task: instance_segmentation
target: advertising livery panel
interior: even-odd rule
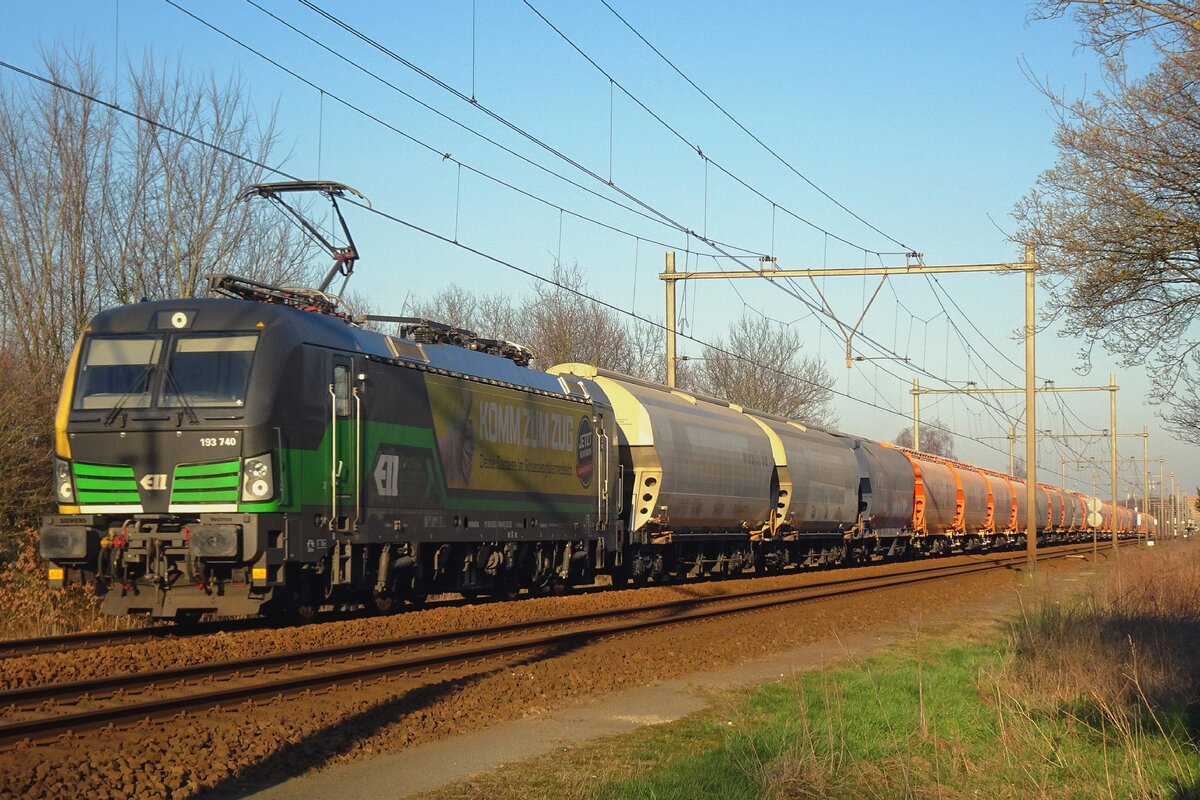
[[[479,384],[472,384],[428,374],[426,380],[444,479],[448,489],[464,489],[555,494],[583,494],[592,481],[593,463],[592,425],[585,408],[576,403]]]

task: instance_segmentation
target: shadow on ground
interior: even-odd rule
[[[413,689],[398,697],[346,718],[336,725],[312,731],[299,741],[287,744],[260,761],[243,767],[228,778],[200,791],[195,797],[205,800],[248,796],[328,764],[338,756],[350,751],[361,742],[409,716],[433,707],[439,702],[487,678],[513,669],[560,657],[583,646],[587,641],[583,637],[556,647],[544,648],[535,655],[460,677]],[[287,702],[303,702],[294,699]]]

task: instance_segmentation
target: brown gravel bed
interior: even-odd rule
[[[530,598],[516,602],[442,606],[384,617],[371,617],[278,629],[223,632],[202,636],[145,640],[135,643],[0,659],[0,690],[79,680],[114,672],[143,672],[276,653],[299,652],[312,649],[403,636],[414,636],[550,618],[558,616],[666,602],[693,597],[729,594],[746,584],[741,581],[721,581],[563,596]],[[757,579],[750,584],[757,588],[789,587],[805,583],[911,569],[913,562],[858,569],[812,572]],[[935,562],[914,563],[953,564],[957,559],[941,559]]]
[[[582,697],[734,663],[754,655],[906,621],[916,609],[945,607],[948,600],[1012,588],[1015,571],[999,571],[883,590],[601,640],[564,652],[545,652],[487,661],[462,670],[364,683],[275,704],[242,707],[114,731],[102,731],[50,745],[30,746],[0,753],[0,797],[161,797],[226,796],[328,764],[356,759],[476,729],[566,704]],[[72,679],[112,670],[143,670],[395,636],[464,629],[733,591],[740,582],[724,582],[434,609],[384,618],[354,620],[282,630],[260,630],[27,657],[0,663],[0,681],[9,687]],[[755,587],[789,586],[831,574],[757,579]],[[1047,562],[1047,575],[1078,569],[1081,561]],[[901,563],[883,569],[900,571],[909,567]],[[835,576],[850,577],[856,573],[846,569]]]

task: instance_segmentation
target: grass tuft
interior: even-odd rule
[[[631,799],[636,798],[767,798],[771,800],[929,799],[1130,798],[1137,800],[1200,800],[1200,548],[1183,544],[1166,549],[1125,553],[1100,584],[1069,600],[1050,599],[986,641],[914,637],[910,644],[862,661],[801,674],[779,683],[725,695],[709,710],[682,721],[600,741],[430,793],[427,797]]]

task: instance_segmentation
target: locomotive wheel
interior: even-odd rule
[[[373,605],[376,611],[382,614],[389,614],[394,612],[397,608],[399,604],[394,593],[390,592],[373,592]]]
[[[181,628],[188,628],[193,627],[199,623],[203,612],[196,610],[178,610],[174,618],[174,623]]]
[[[514,601],[520,598],[521,588],[519,581],[514,577],[510,575],[502,575],[497,584],[496,596],[503,600]]]

